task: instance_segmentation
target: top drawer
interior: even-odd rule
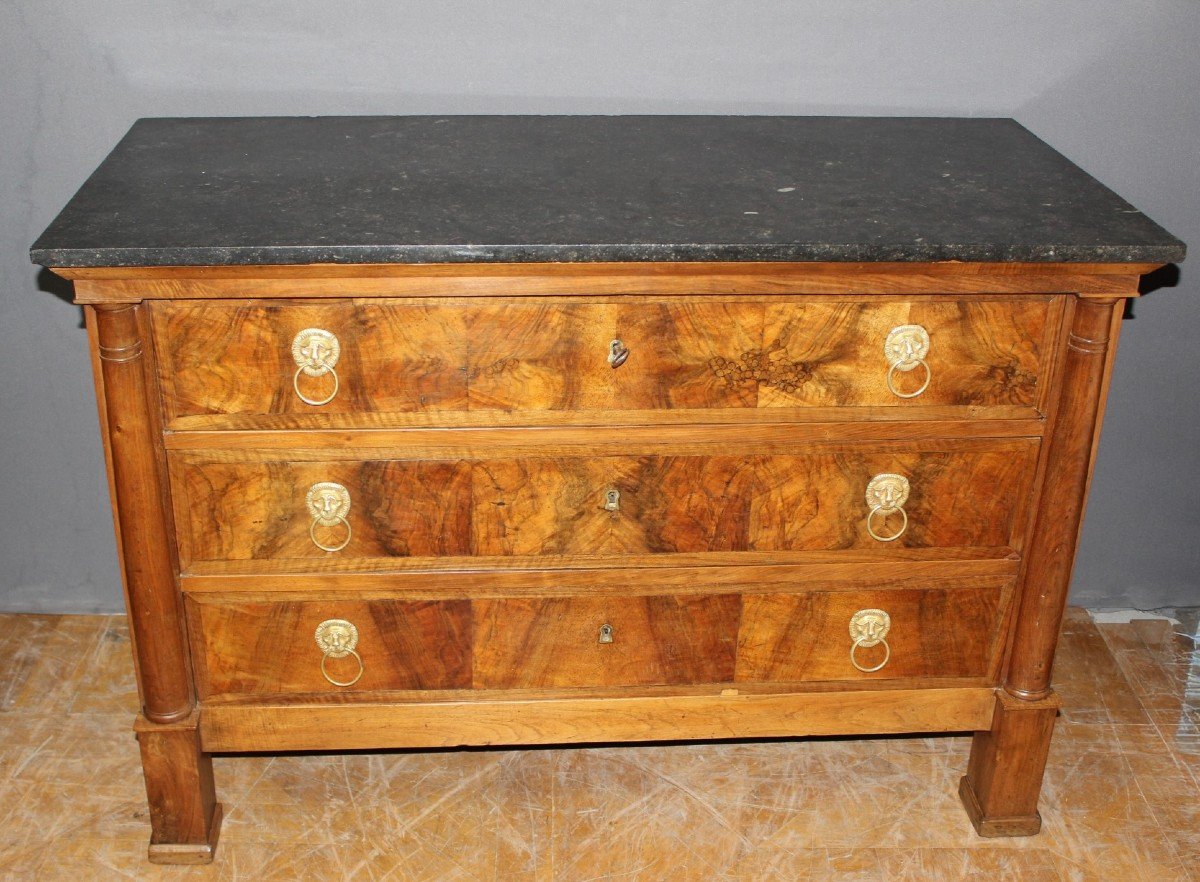
[[[659,298],[631,297],[476,299],[394,299],[252,302],[157,302],[152,307],[168,428],[240,428],[331,425],[542,424],[591,422],[771,421],[822,417],[820,409],[858,408],[862,418],[950,416],[1029,417],[1039,412],[1062,309],[1062,300],[1047,296],[966,298]]]

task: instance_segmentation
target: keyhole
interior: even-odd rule
[[[615,512],[620,510],[620,491],[614,488],[606,490],[604,508],[608,511]]]
[[[613,628],[610,624],[606,623],[600,627],[598,641],[601,644],[609,644],[613,643]]]

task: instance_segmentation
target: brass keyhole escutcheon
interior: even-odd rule
[[[340,343],[334,334],[326,330],[318,328],[307,328],[299,332],[293,340],[291,350],[293,359],[297,366],[293,379],[294,391],[301,401],[311,406],[322,406],[332,401],[339,392],[340,382],[335,366],[340,356]],[[301,391],[301,376],[318,378],[330,374],[334,382],[332,390],[325,398],[313,398]]]
[[[612,644],[614,641],[614,630],[612,625],[608,623],[604,623],[599,630],[598,643],[603,644]]]
[[[620,339],[615,339],[610,344],[607,360],[611,367],[614,369],[618,368],[625,363],[630,354],[630,350],[626,347]]]
[[[885,638],[891,629],[891,617],[886,611],[879,609],[864,609],[858,611],[850,618],[849,631],[853,642],[850,652],[851,663],[856,669],[864,673],[871,673],[881,670],[890,660],[891,649]],[[881,644],[885,648],[884,660],[872,667],[867,667],[858,662],[857,653],[860,648],[870,648]]]
[[[322,653],[320,669],[325,679],[333,685],[340,687],[348,687],[357,683],[365,671],[364,662],[356,650],[359,638],[358,631],[354,624],[346,620],[330,619],[322,622],[316,627],[315,640]],[[352,679],[345,681],[336,680],[327,671],[327,663],[329,659],[338,659],[352,656],[358,663],[358,672]]]
[[[620,510],[620,491],[615,488],[610,488],[605,491],[605,499],[603,507],[606,511],[612,512],[616,512]]]

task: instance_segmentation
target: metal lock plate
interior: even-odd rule
[[[615,512],[620,510],[620,491],[615,488],[609,488],[605,493],[605,501],[603,507],[606,511]]]
[[[614,636],[612,624],[604,623],[601,627],[599,631],[598,643],[603,644],[610,644],[614,642]]]

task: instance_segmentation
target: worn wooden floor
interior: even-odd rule
[[[962,737],[714,743],[657,746],[218,758],[215,772],[226,815],[217,862],[204,868],[157,868],[145,862],[148,823],[131,721],[137,705],[124,617],[0,615],[0,880],[438,880],[923,880],[1200,880],[1200,654],[1196,651],[1197,610],[1182,611],[1180,628],[1158,620],[1096,626],[1086,611],[1070,611],[1055,679],[1066,705],[1058,724],[1042,804],[1045,832],[1029,839],[977,839],[959,806],[956,791],[970,742]]]

